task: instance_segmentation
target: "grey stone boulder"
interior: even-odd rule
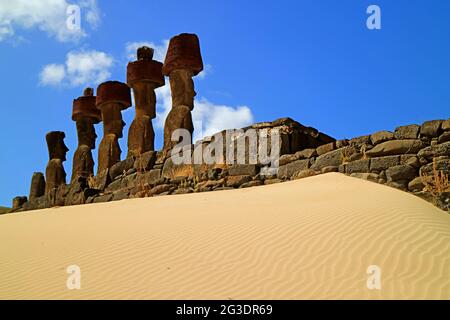
[[[415,168],[411,166],[407,165],[399,165],[390,168],[386,170],[387,182],[404,181],[408,181],[408,182],[414,179],[418,174],[418,170]]]
[[[145,153],[144,153],[137,157],[134,163],[134,169],[135,169],[140,172],[145,171],[143,172],[148,171],[152,169],[156,161],[157,153],[156,151],[149,151]]]
[[[418,157],[420,158],[424,158],[428,160],[431,160],[436,157],[445,156],[450,156],[450,142],[446,142],[444,143],[435,145],[424,148],[418,152]]]
[[[446,119],[448,120],[443,121],[441,127],[442,130],[445,131],[450,131],[450,119]]]
[[[239,187],[244,184],[247,183],[252,180],[252,177],[248,175],[242,175],[238,176],[231,176],[227,177],[226,182],[226,186],[235,188]]]
[[[347,163],[346,166],[346,172],[347,174],[358,173],[368,173],[370,170],[370,159],[361,159],[363,160],[359,160]]]
[[[329,166],[338,166],[342,164],[344,157],[344,150],[347,150],[348,147],[343,147],[345,148],[338,149],[320,156],[316,158],[315,162],[314,163],[310,168],[316,171],[321,171],[322,168]]]
[[[450,131],[447,131],[445,132],[439,136],[438,141],[438,143],[443,144],[441,143],[449,142],[450,140]]]
[[[131,157],[126,159],[115,164],[111,167],[109,172],[111,180],[112,181],[117,177],[125,173],[130,169],[133,168],[135,161],[135,157]]]
[[[370,165],[370,171],[378,172],[400,164],[400,157],[398,156],[384,156],[386,157],[381,157],[371,158]]]
[[[367,155],[371,157],[375,157],[393,155],[397,155],[415,153],[422,149],[426,147],[426,143],[420,140],[397,140],[387,141],[377,145],[372,149],[366,152],[366,156]]]
[[[320,146],[316,148],[316,151],[319,156],[327,153],[332,151],[336,149],[336,144],[335,142],[331,142]]]
[[[349,176],[352,177],[369,181],[377,183],[379,179],[379,175],[374,173],[353,173]]]
[[[425,186],[425,185],[423,182],[423,178],[421,177],[416,177],[408,183],[408,190],[412,192],[419,192],[423,190]]]
[[[422,124],[420,131],[421,136],[434,137],[438,137],[441,132],[441,127],[443,120],[434,120],[430,121],[427,121]]]
[[[386,131],[380,131],[375,133],[370,136],[371,143],[374,145],[387,141],[392,140],[394,139],[394,135],[392,132]]]
[[[231,176],[247,175],[254,176],[258,173],[258,168],[256,165],[252,164],[235,164],[237,165],[232,165],[228,170],[228,174]]]
[[[303,170],[308,169],[309,165],[309,161],[308,159],[304,159],[302,160],[298,160],[290,163],[283,166],[279,166],[277,176],[279,179],[289,179],[295,173],[301,170]]]
[[[413,124],[411,125],[401,126],[396,128],[394,134],[395,138],[400,140],[407,139],[417,139],[419,135],[420,127],[419,125]]]

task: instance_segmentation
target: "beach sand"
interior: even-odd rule
[[[334,173],[279,184],[244,189],[127,200],[109,203],[48,209],[0,216],[0,299],[301,299],[450,299],[450,215],[415,196],[395,189]],[[69,290],[66,286],[69,265],[78,265],[81,271],[81,290]],[[373,264],[381,269],[381,290],[367,288],[368,268]]]

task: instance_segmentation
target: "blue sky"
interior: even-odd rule
[[[312,126],[336,138],[349,138],[410,123],[421,123],[426,120],[450,117],[449,107],[450,95],[450,0],[398,0],[394,1],[334,0],[272,1],[262,0],[128,1],[60,0],[0,0],[0,34],[1,114],[3,121],[0,137],[0,205],[9,206],[14,195],[28,195],[31,176],[34,171],[44,172],[48,159],[45,135],[47,131],[60,130],[67,132],[66,143],[70,149],[65,167],[69,177],[72,164],[71,159],[77,143],[75,125],[71,120],[72,99],[79,96],[85,86],[95,86],[102,80],[125,80],[126,64],[132,58],[133,50],[139,43],[153,43],[157,50],[156,57],[163,55],[166,42],[171,36],[184,32],[193,32],[199,35],[206,71],[195,79],[197,98],[195,120],[201,120],[204,133],[228,127],[240,127],[250,122],[265,121],[288,116],[306,125]],[[158,117],[155,121],[157,148],[162,144],[162,124],[170,104],[170,94],[166,87],[158,91]],[[81,5],[81,30],[74,32],[65,31],[66,4]],[[366,8],[372,4],[379,5],[382,13],[382,30],[369,30],[366,26]],[[133,117],[133,109],[124,112],[125,137]],[[121,142],[124,157],[126,153],[126,137]],[[103,127],[99,125],[97,131],[100,140]]]

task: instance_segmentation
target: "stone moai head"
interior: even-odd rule
[[[73,101],[73,107],[72,120],[76,122],[79,146],[84,145],[88,146],[91,149],[95,149],[95,143],[97,136],[95,131],[94,124],[101,122],[101,112],[96,107],[96,98],[93,94],[93,88],[86,88],[82,96],[78,98]]]
[[[49,154],[49,158],[50,160],[55,159],[59,159],[62,161],[66,161],[66,154],[69,150],[65,144],[64,142],[65,134],[64,132],[58,131],[52,131],[54,132],[49,132],[46,136],[46,140],[48,148]]]
[[[154,60],[152,60],[153,56],[153,49],[145,46],[138,48],[137,53],[138,61],[130,62],[127,66],[127,82],[129,86],[133,88],[136,108],[136,115],[139,116],[148,115],[151,119],[156,117],[156,98],[154,90],[159,87],[164,86],[165,82],[164,76],[162,74],[162,63]]]
[[[172,103],[173,107],[182,105],[187,106],[192,110],[194,105],[193,101],[196,94],[192,78],[200,73],[203,69],[203,63],[200,50],[199,40],[196,34],[190,34],[184,33],[174,37],[170,41],[169,46],[162,71],[164,75],[169,76],[172,93]]]
[[[115,134],[120,139],[123,135],[123,130],[125,123],[122,119],[121,111],[131,106],[131,96],[130,89],[127,84],[115,81],[109,81],[101,84],[97,89],[96,106],[101,112],[104,128],[104,136],[111,134]]]

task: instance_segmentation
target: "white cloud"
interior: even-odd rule
[[[40,80],[42,85],[57,85],[61,83],[65,77],[66,74],[65,71],[64,65],[54,64],[49,64],[44,67],[40,75]]]
[[[83,22],[86,22],[93,28],[97,26],[100,20],[100,14],[96,0],[86,0],[72,1],[69,3],[65,0],[0,0],[0,41],[13,37],[16,34],[15,29],[29,29],[36,28],[44,32],[62,42],[71,41],[76,41],[87,35],[83,28]],[[75,4],[79,6],[81,11],[81,28],[76,28],[72,30],[67,27],[67,20],[68,18],[66,10],[70,4]]]
[[[41,85],[58,86],[62,85],[79,86],[92,85],[101,83],[108,79],[111,75],[110,69],[113,65],[113,57],[103,52],[92,50],[90,51],[74,51],[67,53],[65,64],[51,64],[44,66],[44,67],[40,74],[40,81]]]

